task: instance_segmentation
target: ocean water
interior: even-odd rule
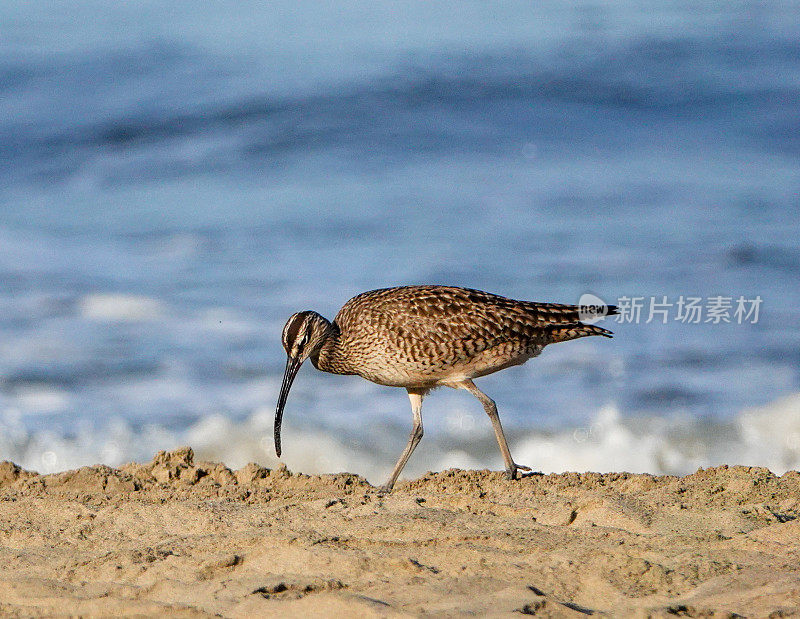
[[[643,313],[605,322],[616,338],[589,338],[550,347],[539,358],[477,382],[498,404],[516,460],[542,471],[613,470],[681,473],[718,463],[762,465],[779,472],[800,466],[800,14],[800,2],[677,3],[427,3],[351,2],[298,7],[293,3],[115,3],[81,0],[67,4],[7,2],[0,5],[0,457],[44,473],[102,461],[111,465],[150,458],[155,451],[190,443],[201,457],[273,466],[272,419],[285,358],[279,336],[287,316],[312,308],[331,318],[348,298],[364,290],[409,283],[445,283],[479,288],[517,298],[575,303],[586,293],[617,303],[640,298]],[[410,431],[410,408],[404,391],[317,372],[309,365],[298,376],[285,413],[284,462],[305,472],[350,470],[378,482],[390,470]],[[481,405],[465,393],[442,388],[425,400],[425,437],[407,467],[407,475],[454,466],[501,468],[501,459]],[[679,302],[699,298],[700,322],[680,320]],[[718,296],[732,304],[718,323],[711,307]],[[758,307],[758,315],[736,315],[737,299]]]

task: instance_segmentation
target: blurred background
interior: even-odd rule
[[[410,283],[448,283],[525,299],[574,303],[587,292],[613,303],[626,296],[645,299],[641,320],[607,324],[616,339],[591,338],[554,346],[526,365],[482,379],[478,385],[497,401],[517,461],[543,471],[612,470],[682,473],[716,463],[763,465],[779,472],[800,466],[800,25],[798,2],[466,2],[216,3],[71,1],[0,3],[0,457],[44,473],[88,464],[148,460],[156,451],[189,443],[199,455],[239,467],[251,460],[273,467],[272,418],[285,359],[279,336],[289,314],[311,308],[332,319],[346,299],[364,290]],[[301,370],[286,408],[283,460],[295,471],[349,471],[382,481],[405,443],[412,419],[406,393],[351,377],[324,375],[308,365]],[[407,476],[452,466],[503,468],[491,429],[479,403],[466,393],[439,389],[425,401],[425,438],[406,469]],[[680,296],[762,298],[758,320],[684,323],[671,307],[667,319],[647,320],[651,297],[676,304]]]

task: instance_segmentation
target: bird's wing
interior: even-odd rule
[[[570,305],[523,302],[472,289],[438,286],[414,286],[371,291],[354,297],[344,306],[335,319],[343,333],[357,337],[356,332],[369,333],[372,338],[386,338],[397,347],[416,348],[440,355],[449,348],[460,358],[468,357],[504,342],[516,339],[545,344],[552,340],[548,337],[555,326],[576,325],[579,321],[578,307]]]

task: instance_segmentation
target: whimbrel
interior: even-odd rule
[[[337,374],[358,375],[377,384],[405,388],[410,398],[413,415],[413,428],[407,444],[382,490],[391,489],[423,435],[421,408],[424,396],[433,388],[443,386],[466,390],[477,398],[490,418],[504,462],[507,478],[515,479],[518,471],[531,469],[515,463],[512,458],[494,402],[474,384],[473,379],[525,362],[540,353],[546,345],[592,335],[611,337],[611,331],[580,321],[587,317],[582,308],[572,305],[520,301],[476,290],[449,286],[423,285],[380,289],[359,294],[344,304],[332,323],[312,310],[294,313],[283,328],[282,342],[288,356],[276,410],[274,433],[276,454],[281,455],[280,431],[284,407],[293,381],[302,363],[309,358],[318,370]],[[598,315],[616,314],[616,306],[591,309]]]

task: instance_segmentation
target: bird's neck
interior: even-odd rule
[[[346,358],[341,349],[341,333],[337,324],[334,321],[330,326],[327,337],[321,347],[315,353],[310,356],[313,366],[319,370],[336,374],[352,374],[348,364]]]

